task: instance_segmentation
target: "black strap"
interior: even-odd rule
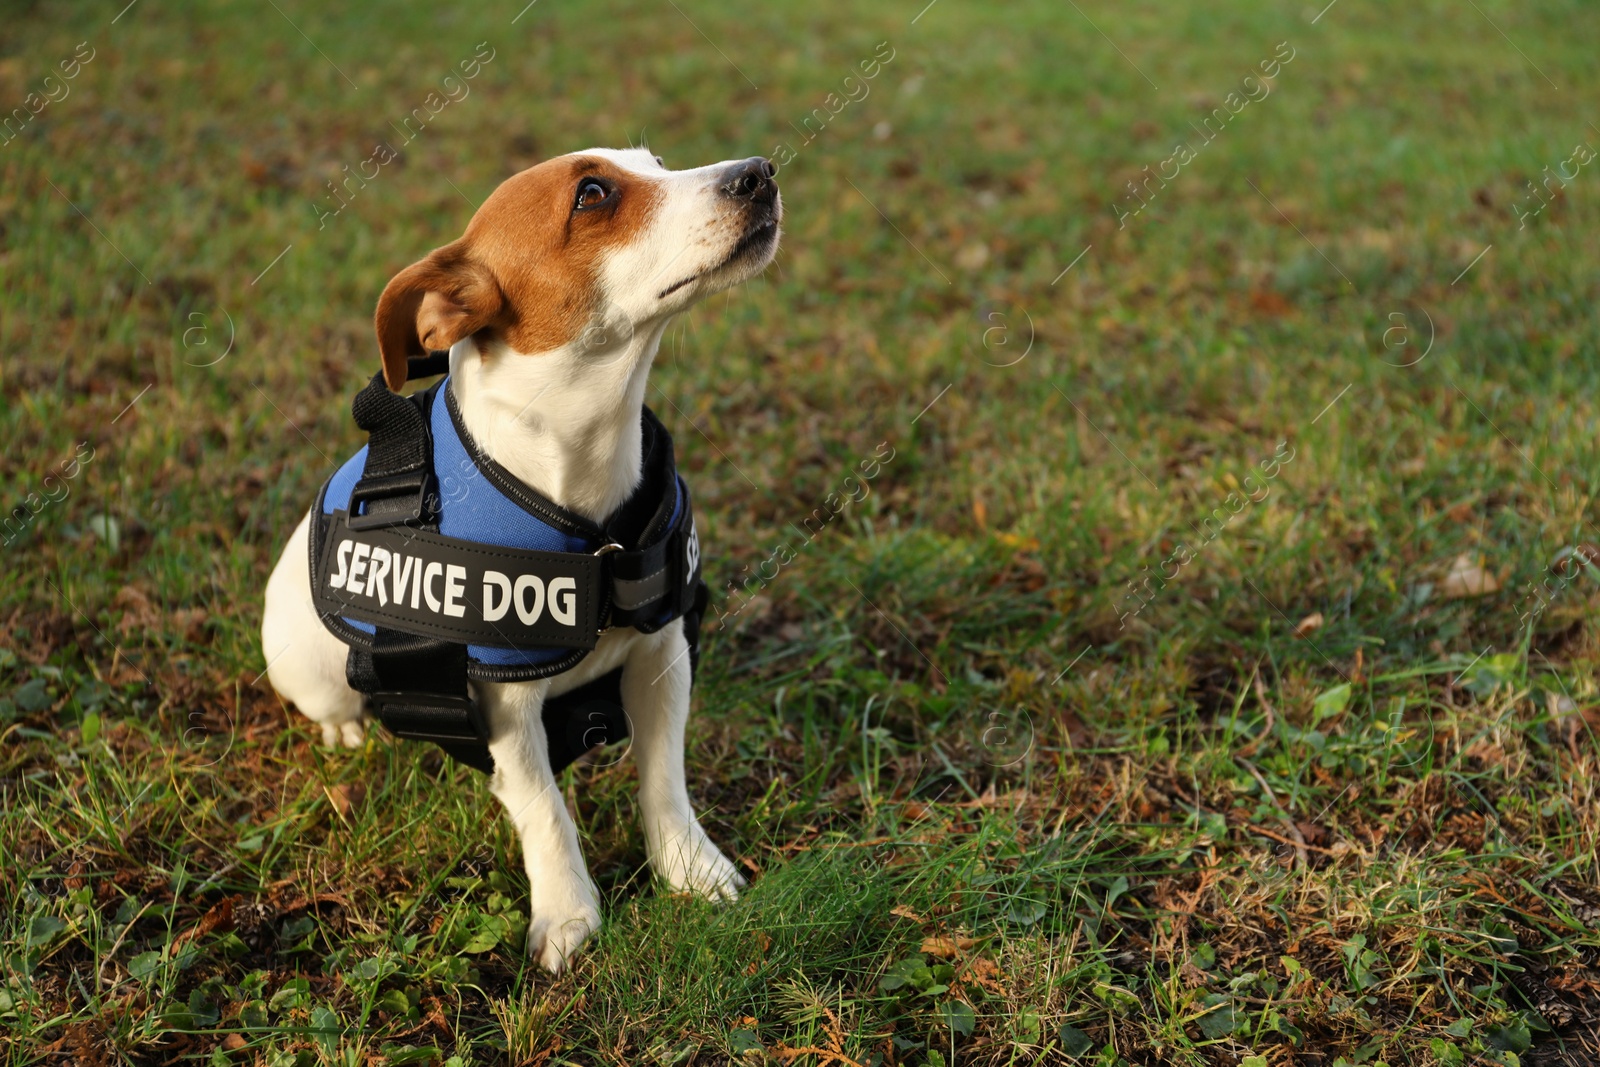
[[[688,488],[674,472],[678,505],[676,519],[671,527],[640,550],[615,553],[610,556],[612,591],[611,626],[633,626],[645,633],[655,632],[672,620],[686,614],[695,601],[697,587],[702,585],[698,539]],[[667,496],[662,506],[670,512],[675,498]]]
[[[480,710],[467,691],[466,646],[412,638],[379,628],[371,651],[352,647],[347,658],[347,679],[351,687],[368,694],[371,713],[394,735],[408,739],[433,741],[452,757],[487,774],[494,769],[487,747],[489,732]]]
[[[349,507],[352,529],[361,530],[410,523],[425,528],[436,528],[436,518],[430,517],[427,496],[431,474],[431,445],[426,414],[427,394],[406,398],[389,391],[380,372],[356,397],[351,407],[356,423],[369,434],[368,453],[362,477],[352,491]]]
[[[557,773],[594,747],[608,745],[622,740],[629,735],[629,725],[622,707],[621,684],[622,669],[618,668],[593,681],[545,702],[542,712],[542,720],[547,738],[552,771]]]
[[[370,712],[397,737],[435,742],[450,756],[486,773],[492,773],[487,722],[467,689],[467,646],[377,626],[370,648],[350,647],[345,669],[351,687],[368,695]],[[351,493],[348,522],[352,529],[367,530],[398,526],[424,531],[437,530],[437,498],[430,499],[431,447],[427,413],[431,396],[426,392],[403,398],[389,390],[380,372],[356,397],[351,408],[358,425],[369,433],[368,451],[362,475]],[[412,360],[409,378],[444,372],[447,367],[434,369],[431,359]]]
[[[371,712],[397,737],[436,742],[448,755],[485,773],[493,773],[487,721],[468,690],[466,644],[396,631],[379,622],[369,648],[350,646],[346,676],[352,687],[368,695]],[[687,488],[674,471],[670,437],[648,413],[647,471],[666,471],[670,486],[642,485],[658,501],[642,536],[645,540],[676,511],[672,527],[641,549],[607,553],[614,593],[622,601],[612,607],[611,625],[629,625],[649,633],[682,616],[693,671],[698,662],[700,623],[709,594],[700,576],[698,545]],[[347,523],[352,531],[396,527],[433,533],[438,529],[438,499],[434,493],[428,413],[437,388],[405,398],[390,391],[379,373],[352,403],[356,422],[370,434],[364,471],[351,493]],[[620,741],[630,733],[621,700],[621,668],[545,702],[542,713],[552,770],[558,772],[593,747]],[[408,361],[408,380],[448,371],[446,352]],[[632,526],[640,513],[634,501],[623,525]]]

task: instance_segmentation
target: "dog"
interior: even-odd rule
[[[625,503],[641,479],[641,415],[649,370],[669,321],[701,299],[758,275],[776,256],[783,210],[772,164],[761,156],[673,172],[647,149],[592,149],[547,160],[504,181],[473,215],[463,235],[396,274],[379,298],[374,321],[385,381],[396,394],[406,382],[409,355],[449,350],[449,392],[472,441],[515,478],[576,515],[598,525]],[[631,728],[648,862],[665,885],[719,902],[734,899],[745,880],[700,826],[685,785],[684,738],[690,704],[691,664],[681,618],[649,633],[622,626],[603,631],[593,651],[567,672],[535,681],[472,682],[471,693],[486,721],[493,769],[489,787],[506,809],[520,837],[532,897],[526,950],[551,972],[560,972],[600,924],[599,899],[551,767],[541,713],[544,702],[621,667],[621,699]],[[359,747],[371,707],[346,678],[347,645],[330,631],[311,596],[310,512],[294,531],[266,587],[261,642],[276,693],[319,726],[324,744]]]

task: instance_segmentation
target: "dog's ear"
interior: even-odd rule
[[[506,304],[499,285],[487,268],[472,260],[461,241],[443,247],[401,271],[388,284],[379,299],[374,320],[385,380],[391,390],[398,392],[407,382],[407,358],[445,349],[464,338],[499,321]]]

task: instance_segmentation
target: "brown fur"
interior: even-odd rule
[[[388,284],[379,299],[374,320],[387,385],[396,392],[406,383],[406,358],[446,348],[467,336],[487,331],[521,353],[537,353],[559,348],[574,339],[588,321],[599,298],[599,266],[606,252],[629,243],[647,226],[661,199],[658,183],[595,157],[572,155],[546,161],[505,180],[474,215],[463,236],[399,272]],[[616,185],[617,195],[603,207],[574,213],[573,200],[581,178],[602,177]]]

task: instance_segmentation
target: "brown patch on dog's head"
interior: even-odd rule
[[[600,264],[609,253],[632,242],[647,228],[663,196],[657,181],[597,156],[578,154],[549,160],[505,180],[476,213],[463,236],[395,275],[379,299],[374,321],[387,385],[397,392],[406,382],[408,357],[448,348],[462,338],[488,332],[522,354],[544,352],[564,346],[578,336],[600,301]]]

